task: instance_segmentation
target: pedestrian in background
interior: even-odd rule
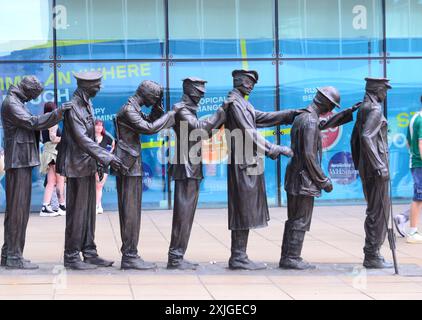
[[[61,139],[61,130],[57,124],[50,128],[41,132],[43,145],[43,151],[41,155],[41,159],[40,172],[46,176],[46,181],[42,208],[40,212],[40,216],[45,217],[52,217],[66,214],[65,198],[64,193],[64,188],[65,178],[56,173],[56,170],[57,146]],[[51,112],[57,109],[56,103],[48,102],[44,106],[44,114]],[[54,211],[51,205],[51,202],[54,191],[56,191],[59,204],[58,211]]]

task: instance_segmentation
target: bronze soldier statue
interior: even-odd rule
[[[336,114],[329,119],[323,122],[319,120],[320,115],[330,112],[336,107],[340,108],[340,95],[337,89],[333,87],[318,88],[312,104],[307,107],[304,113],[295,118],[291,132],[291,144],[294,154],[286,169],[285,184],[285,189],[287,193],[288,219],[285,223],[280,263],[280,268],[302,270],[315,268],[300,257],[306,232],[310,229],[315,197],[321,197],[321,189],[330,193],[333,189],[332,182],[324,173],[321,167],[322,147],[321,131],[342,125],[353,120],[353,112],[359,108],[359,104]]]
[[[176,112],[176,123],[174,129],[177,136],[175,157],[170,167],[170,175],[175,182],[174,202],[171,241],[168,254],[168,261],[167,268],[184,270],[189,269],[196,269],[197,265],[184,259],[184,255],[188,245],[194,217],[198,201],[200,184],[203,178],[202,165],[202,157],[201,148],[194,153],[197,157],[196,161],[192,161],[190,154],[193,149],[200,141],[195,140],[191,141],[189,138],[192,132],[196,130],[202,130],[205,137],[209,138],[213,129],[220,128],[224,123],[226,118],[223,107],[220,107],[215,114],[204,120],[198,120],[197,111],[201,99],[205,93],[205,85],[206,81],[198,78],[191,77],[183,80],[183,93],[182,101],[174,105],[173,107]]]
[[[268,208],[262,156],[264,154],[272,159],[277,159],[280,155],[293,156],[290,148],[270,143],[257,132],[257,127],[268,127],[292,123],[294,119],[301,111],[289,110],[274,112],[262,112],[255,109],[245,97],[249,96],[258,80],[258,75],[257,71],[235,70],[232,74],[234,81],[234,88],[229,95],[229,100],[233,101],[227,109],[225,126],[231,134],[227,142],[230,147],[230,157],[228,167],[228,204],[229,228],[232,233],[231,238],[231,256],[229,260],[229,269],[257,270],[266,268],[266,264],[250,261],[246,253],[249,234],[249,230],[266,227],[270,218]],[[243,136],[242,141],[236,138],[236,131],[241,132]]]
[[[67,214],[66,218],[64,267],[77,270],[85,270],[111,266],[113,262],[99,257],[94,239],[96,216],[96,181],[95,174],[98,169],[97,161],[103,166],[111,165],[116,171],[121,169],[121,160],[108,152],[96,143],[95,136],[94,115],[91,100],[100,91],[102,74],[95,71],[74,74],[77,81],[77,88],[69,104],[71,108],[66,115],[64,121],[64,127],[62,139],[58,147],[56,171],[67,178],[66,199]],[[83,255],[85,261],[81,261],[80,251]]]
[[[353,131],[351,143],[354,163],[359,172],[367,205],[365,227],[366,236],[364,250],[365,257],[363,263],[364,267],[377,269],[386,268],[391,268],[392,264],[384,260],[380,253],[380,249],[386,238],[390,207],[389,188],[389,165],[388,160],[387,121],[384,115],[383,103],[387,95],[387,90],[392,88],[388,79],[380,78],[366,78],[366,91],[363,103],[358,113],[356,123]]]
[[[44,88],[38,79],[32,75],[24,78],[19,84],[11,86],[2,104],[1,112],[4,135],[4,145],[6,180],[6,207],[4,223],[4,242],[1,255],[1,265],[11,269],[37,269],[38,266],[23,258],[26,230],[29,217],[32,185],[32,168],[40,165],[39,150],[39,130],[45,130],[55,125],[61,121],[65,112],[69,107],[63,106],[55,111],[38,116],[32,115],[24,104],[40,96]]]
[[[162,106],[163,92],[163,87],[152,81],[147,80],[142,82],[137,89],[136,92],[120,110],[117,114],[115,120],[115,124],[117,139],[115,153],[123,162],[123,170],[120,172],[113,172],[116,176],[116,183],[118,195],[118,203],[122,244],[121,250],[122,254],[121,269],[130,269],[145,270],[157,267],[154,263],[144,261],[138,254],[138,246],[141,222],[142,188],[142,178],[143,174],[142,165],[142,153],[140,141],[140,135],[145,134],[149,135],[154,134],[165,128],[171,127],[174,123],[174,111],[165,114]],[[149,115],[144,114],[141,110],[142,106],[153,107]]]

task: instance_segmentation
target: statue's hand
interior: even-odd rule
[[[68,102],[64,103],[59,107],[61,108],[58,108],[58,112],[61,117],[66,113],[64,112],[70,111],[68,110],[72,109],[72,103]]]
[[[389,171],[386,169],[378,169],[380,170],[376,170],[375,173],[376,176],[381,178],[381,179],[386,181],[389,180],[390,176],[389,175]]]
[[[290,148],[289,147],[276,145],[275,148],[275,150],[271,157],[271,159],[275,160],[276,159],[281,155],[291,158],[294,154],[292,149]]]
[[[122,170],[123,164],[121,160],[116,156],[113,155],[113,159],[111,160],[110,165],[113,169],[113,170],[117,172],[121,172]]]
[[[224,111],[226,112],[230,105],[231,104],[234,102],[235,98],[233,93],[229,93],[228,97],[225,99],[223,105],[221,106]]]
[[[354,112],[356,111],[361,107],[362,103],[362,102],[359,102],[355,104],[351,107],[353,113]]]
[[[153,106],[153,108],[160,112],[162,114],[166,113],[165,112],[164,107],[161,99],[158,103]]]
[[[328,193],[332,192],[333,190],[333,186],[331,180],[328,180],[327,184],[324,188],[324,191]]]

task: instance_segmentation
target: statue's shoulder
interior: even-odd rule
[[[184,110],[187,110],[187,108],[186,104],[182,101],[178,102],[173,105],[173,111],[177,112],[176,113],[180,112]]]

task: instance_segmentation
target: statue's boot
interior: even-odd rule
[[[10,257],[6,259],[6,261],[5,265],[6,269],[11,269],[11,270],[15,269],[28,270],[34,270],[39,268],[39,266],[28,261],[22,258],[10,258]]]
[[[136,270],[147,270],[156,269],[157,265],[154,263],[145,261],[138,256],[139,257],[127,257],[123,256],[121,263],[121,269],[124,270],[131,270],[129,269]]]
[[[365,254],[364,263],[363,261],[363,266],[368,269],[383,269],[392,268],[393,264],[387,261],[381,256],[379,252],[378,252],[374,254]]]
[[[94,265],[100,267],[110,267],[113,265],[114,261],[110,261],[102,258],[98,256],[93,256],[95,257],[84,257],[84,262],[88,264]]]
[[[167,269],[176,270],[196,270],[199,265],[199,264],[191,262],[182,258],[183,259],[175,259],[169,258],[167,265]]]
[[[303,245],[305,235],[304,231],[293,230],[291,225],[288,220],[285,224],[285,228],[283,238],[281,258],[279,264],[280,269],[295,270],[308,270],[315,269],[315,266],[305,261],[301,257],[301,253]]]
[[[263,270],[267,268],[266,264],[254,262],[249,259],[246,253],[247,246],[249,233],[249,230],[233,230],[232,233],[231,256],[229,260],[229,268],[233,270]]]
[[[87,263],[80,260],[76,260],[78,261],[68,262],[65,261],[64,266],[67,269],[82,271],[92,270],[97,269],[97,267],[96,265]]]

